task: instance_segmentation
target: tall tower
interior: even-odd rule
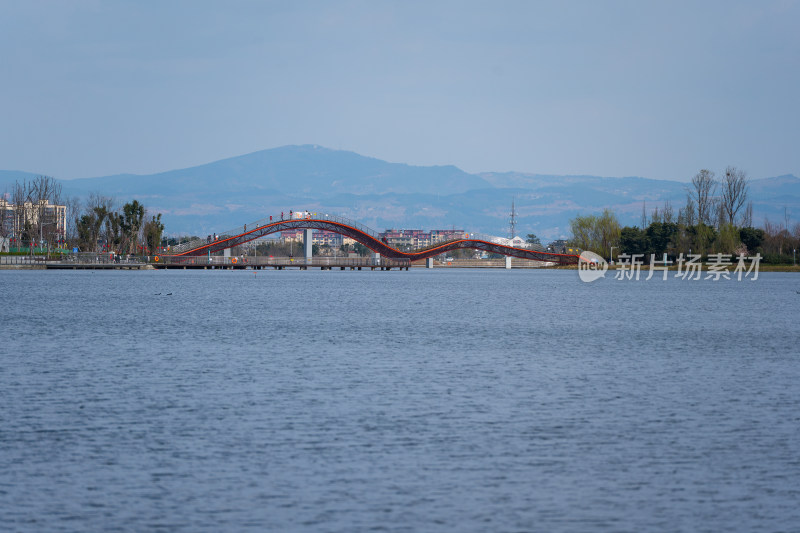
[[[510,218],[510,238],[513,239],[516,235],[516,218],[515,203],[515,199],[516,198],[512,197],[512,204]]]

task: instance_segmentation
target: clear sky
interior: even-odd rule
[[[421,165],[453,164],[469,172],[491,171],[628,176],[687,180],[700,168],[742,167],[753,178],[800,172],[800,1],[669,1],[507,2],[365,1],[361,2],[247,1],[0,1],[0,169],[44,173],[60,178],[166,171],[287,144],[317,144],[392,161]]]

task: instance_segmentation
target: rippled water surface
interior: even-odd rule
[[[579,281],[575,271],[435,270],[401,272],[291,271],[0,272],[3,301],[0,313],[0,529],[7,531],[610,531],[800,531],[800,293],[800,276],[763,272],[757,281]]]

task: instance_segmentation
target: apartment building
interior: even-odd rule
[[[357,241],[332,231],[324,230],[314,230],[312,236],[312,244],[324,245],[336,247],[346,244],[353,244]],[[281,237],[284,242],[303,242],[303,229],[281,231]]]
[[[409,247],[414,249],[431,246],[442,242],[466,237],[467,233],[463,230],[457,229],[437,230],[425,231],[416,229],[406,230],[389,229],[379,234],[380,238],[389,245],[398,248]]]
[[[18,205],[0,197],[0,229],[4,236],[14,239],[22,238],[26,227],[31,228],[38,228],[39,235],[34,237],[38,240],[39,236],[56,240],[62,240],[66,238],[66,205],[51,204],[47,199],[35,203],[29,202]]]

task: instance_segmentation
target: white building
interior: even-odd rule
[[[40,235],[36,235],[37,241],[39,237],[61,240],[66,239],[66,206],[53,204],[46,200],[35,203],[29,201],[19,206],[0,197],[0,228],[4,237],[13,238],[21,238],[26,226],[35,228],[39,228]]]
[[[519,236],[516,236],[512,239],[494,236],[489,237],[491,243],[518,248],[527,248],[529,247],[525,240]]]

